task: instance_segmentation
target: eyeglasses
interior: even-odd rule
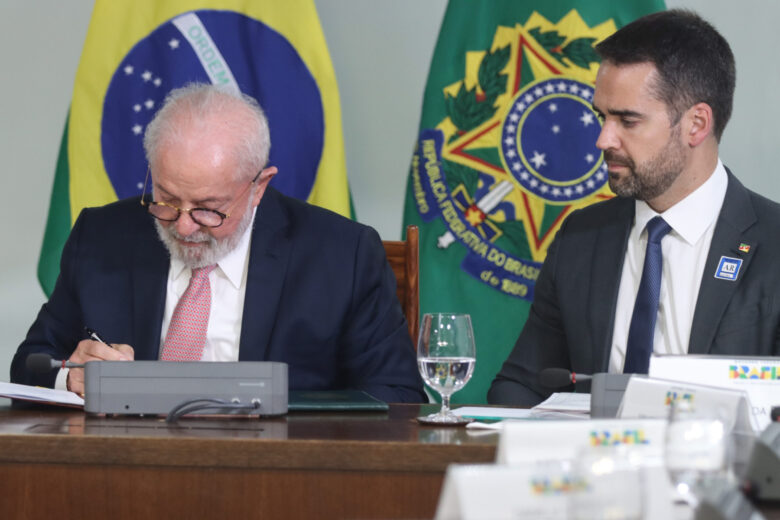
[[[234,202],[225,213],[212,209],[203,208],[195,207],[197,208],[184,209],[162,202],[145,200],[145,194],[148,181],[150,174],[150,168],[148,168],[140,203],[142,206],[146,206],[151,215],[161,221],[172,222],[178,220],[182,213],[188,213],[193,221],[197,224],[201,226],[213,228],[219,227],[223,224],[225,219],[230,218],[230,212],[234,206],[243,196],[252,185],[257,181],[263,171],[261,170],[236,198]]]

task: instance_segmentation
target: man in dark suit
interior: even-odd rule
[[[540,273],[530,314],[511,354],[494,380],[488,396],[489,402],[530,406],[539,403],[552,391],[539,385],[538,373],[545,368],[559,367],[582,373],[646,373],[651,353],[780,356],[780,271],[777,267],[780,250],[776,238],[780,224],[780,206],[746,189],[718,160],[718,144],[731,112],[735,75],[734,59],[727,42],[712,26],[691,12],[674,10],[649,15],[626,26],[595,47],[602,57],[592,105],[604,123],[597,143],[608,166],[610,187],[619,197],[573,212],[559,230]]]
[[[395,294],[395,279],[375,230],[286,196],[268,186],[277,169],[266,166],[270,144],[267,122],[261,108],[250,98],[208,85],[191,85],[171,92],[145,133],[144,144],[150,166],[147,182],[152,196],[123,200],[101,208],[85,209],[79,217],[64,248],[59,279],[49,301],[43,307],[12,362],[11,379],[15,382],[83,391],[83,369],[32,375],[24,365],[29,353],[43,352],[78,363],[99,359],[128,360],[283,361],[289,365],[289,388],[311,390],[356,388],[389,402],[419,402],[425,398],[404,316]],[[85,337],[84,327],[93,327],[112,347]]]

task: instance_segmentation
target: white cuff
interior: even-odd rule
[[[54,389],[59,390],[67,390],[67,379],[69,372],[69,368],[61,368],[58,372],[55,382]]]

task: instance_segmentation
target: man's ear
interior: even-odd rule
[[[252,203],[253,207],[258,205],[271,179],[277,174],[278,170],[275,166],[264,168],[261,172],[254,188],[253,196],[254,198]]]
[[[688,122],[686,138],[689,146],[694,147],[699,146],[708,137],[714,133],[714,121],[712,109],[707,103],[700,102],[690,108],[684,116]]]

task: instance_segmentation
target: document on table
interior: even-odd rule
[[[590,414],[590,393],[553,393],[548,399],[534,407],[533,410],[562,412],[571,413],[579,413]]]
[[[519,408],[491,407],[461,407],[453,410],[454,414],[475,419],[479,421],[494,421],[532,419],[589,419],[590,407],[590,394],[578,393],[554,393],[548,399],[531,409]],[[468,428],[482,428],[489,427],[485,423],[471,423]],[[492,424],[490,428],[500,428],[500,424]]]
[[[77,394],[72,392],[41,387],[24,385],[4,382],[0,382],[0,397],[25,400],[51,404],[82,408],[84,405],[84,399]]]
[[[458,408],[453,410],[453,414],[479,420],[489,420],[518,419],[526,419],[533,418],[531,409],[493,407],[467,407]]]

